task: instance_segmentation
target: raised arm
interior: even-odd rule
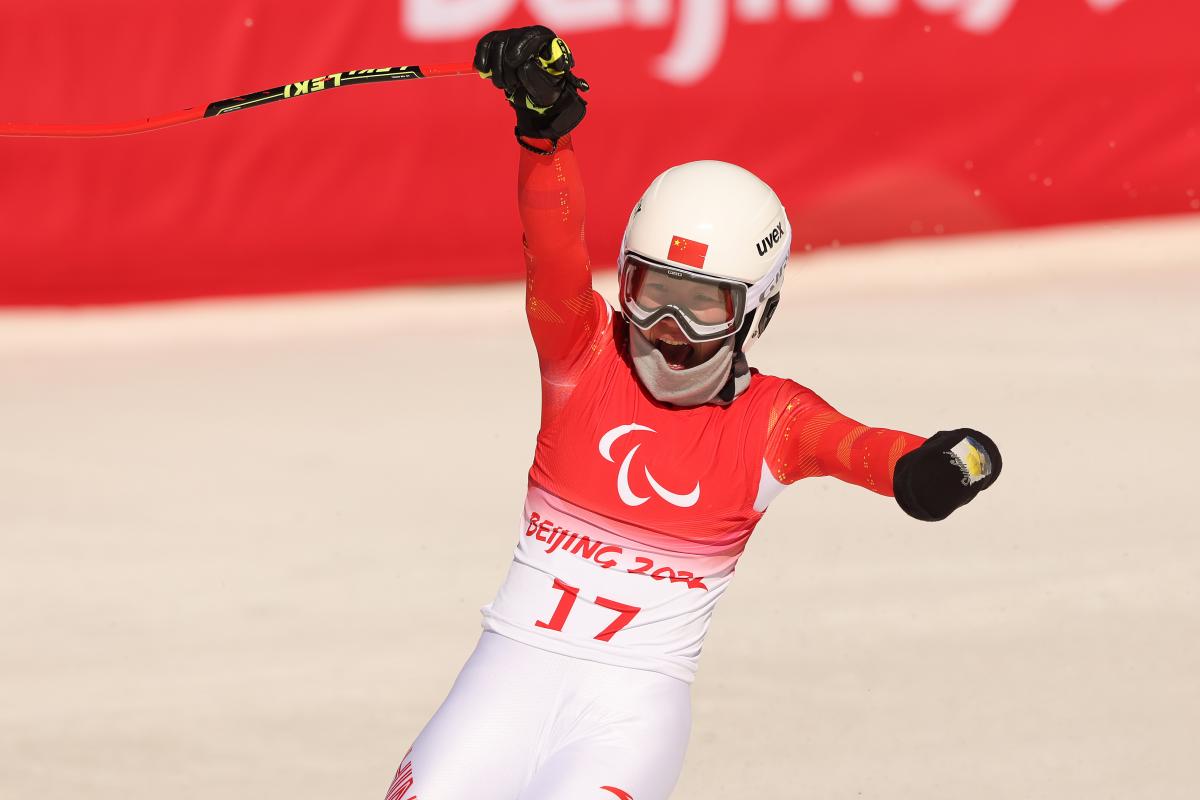
[[[606,305],[591,289],[590,263],[584,238],[585,203],[583,186],[569,133],[583,120],[587,106],[579,93],[588,89],[587,83],[573,74],[574,58],[566,44],[543,25],[489,32],[477,44],[474,64],[481,76],[491,80],[515,111],[517,143],[522,147],[518,183],[518,202],[523,225],[527,275],[526,313],[539,358],[543,389],[543,422],[562,404],[592,349],[590,345],[608,319]]]
[[[943,431],[928,439],[909,433],[864,425],[839,413],[811,390],[792,384],[796,391],[781,404],[776,421],[770,432],[765,460],[774,479],[786,485],[808,477],[831,476],[894,498],[908,515],[927,521],[941,520],[992,484],[999,475],[1001,464],[999,450],[987,436],[971,429]]]
[[[527,273],[526,292],[526,314],[538,353],[543,378],[559,381],[570,376],[607,315],[603,300],[592,291],[590,264],[584,236],[585,196],[570,136],[559,139],[555,152],[543,155],[524,149],[521,154],[518,187],[519,208],[523,225]],[[545,140],[533,140],[532,144],[540,149],[551,144]]]

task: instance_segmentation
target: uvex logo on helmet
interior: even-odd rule
[[[765,256],[774,246],[780,242],[784,235],[784,225],[782,221],[756,245],[758,256]]]

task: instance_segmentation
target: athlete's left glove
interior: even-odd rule
[[[998,448],[988,436],[972,429],[957,429],[937,433],[916,449],[900,457],[895,467],[893,485],[895,498],[903,510],[911,516],[924,521],[942,520],[959,507],[969,502],[980,492],[991,486],[1001,473],[1002,461]]]
[[[578,125],[586,113],[586,103],[578,93],[589,90],[589,85],[570,71],[575,64],[574,57],[564,41],[543,25],[493,31],[481,37],[477,45],[473,65],[483,78],[489,78],[496,87],[503,90],[508,101],[516,111],[517,123],[515,131],[518,136],[556,141]]]

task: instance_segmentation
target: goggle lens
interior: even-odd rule
[[[727,284],[701,283],[669,275],[663,272],[640,269],[634,279],[631,300],[647,312],[652,312],[663,306],[674,305],[701,324],[716,325],[732,321],[734,313],[734,304],[731,287]]]
[[[704,341],[722,338],[736,331],[739,326],[744,306],[746,289],[744,285],[709,278],[662,265],[652,264],[630,257],[625,266],[625,277],[621,288],[623,305],[635,324],[646,329],[667,316],[674,318],[688,337],[694,341]]]

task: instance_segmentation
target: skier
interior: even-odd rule
[[[584,235],[584,192],[569,133],[585,117],[587,84],[572,73],[572,52],[548,28],[537,26],[490,32],[478,43],[474,65],[515,107],[520,158],[518,189],[528,271],[526,309],[541,372],[541,424],[513,563],[494,601],[483,609],[484,633],[443,704],[418,736],[395,776],[386,800],[664,800],[681,770],[690,726],[690,688],[708,623],[752,531],[773,498],[787,485],[808,477],[832,476],[896,499],[902,510],[921,520],[941,520],[996,481],[1001,456],[990,438],[971,428],[940,432],[929,438],[861,424],[840,414],[807,387],[748,368],[745,355],[766,330],[778,303],[793,232],[777,195],[757,177],[731,164],[704,160],[671,168],[654,180],[633,209],[619,254],[619,315],[592,289]]]

